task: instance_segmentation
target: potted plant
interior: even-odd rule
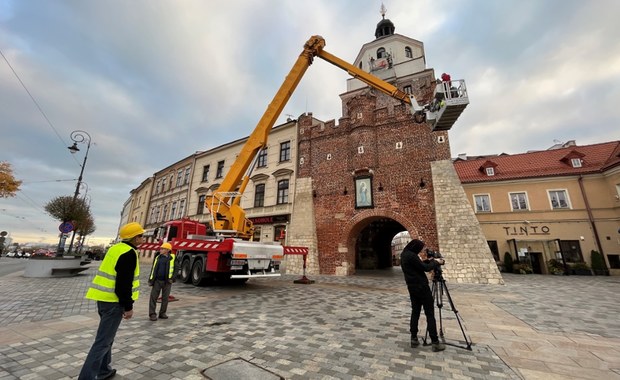
[[[604,259],[602,253],[601,255],[598,251],[592,250],[591,253],[591,257],[592,269],[595,275],[609,275],[609,271],[607,267]]]
[[[578,275],[592,275],[592,272],[589,266],[584,262],[579,262],[571,265],[571,267],[573,274]]]
[[[560,275],[564,274],[564,267],[561,261],[556,259],[551,259],[547,261],[547,265],[549,273],[555,275]]]

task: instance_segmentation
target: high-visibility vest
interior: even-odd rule
[[[174,253],[170,253],[169,266],[168,279],[173,279],[174,277],[174,273],[175,261],[176,257]],[[156,256],[154,260],[149,278],[149,280],[154,280],[154,272],[161,254],[160,254]]]
[[[136,266],[132,283],[132,298],[135,302],[139,296],[139,263],[137,251],[131,246],[123,242],[120,242],[110,248],[106,254],[99,268],[91,286],[87,291],[86,298],[106,302],[119,302],[119,299],[115,292],[116,278],[116,272],[115,267],[120,256],[129,251],[133,252],[136,256]]]

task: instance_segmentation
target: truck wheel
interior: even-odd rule
[[[184,259],[181,265],[180,276],[180,281],[184,283],[189,283],[191,278],[191,273],[190,260],[188,259]]]
[[[203,282],[203,273],[204,273],[202,260],[196,260],[193,265],[192,267],[191,274],[191,281],[194,286],[200,286]]]

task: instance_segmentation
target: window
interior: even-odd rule
[[[252,241],[260,241],[261,239],[261,226],[255,226],[254,232],[253,234]]]
[[[166,221],[167,214],[168,210],[168,205],[164,205],[163,210],[163,212],[161,214],[162,219],[157,221]]]
[[[490,250],[493,256],[495,261],[497,262],[501,261],[499,259],[499,250],[498,246],[497,241],[492,240],[488,240],[487,242]]]
[[[259,152],[257,160],[257,167],[266,167],[267,165],[267,148],[265,147]]]
[[[287,161],[291,159],[290,145],[290,141],[287,141],[280,144],[280,162]]]
[[[174,174],[170,174],[169,179],[169,184],[168,189],[172,189],[173,187],[173,182]]]
[[[199,215],[203,214],[205,205],[206,195],[200,195],[198,200],[197,211],[196,213]]]
[[[581,250],[579,240],[560,240],[560,248],[565,260],[568,262],[584,262]]]
[[[284,204],[288,203],[289,181],[288,179],[284,179],[286,180],[282,180],[278,181],[277,202],[277,204]]]
[[[264,207],[265,188],[265,184],[257,184],[255,188],[254,207]]]
[[[206,165],[204,166],[203,167],[202,182],[208,182],[209,173],[210,169],[210,165]]]
[[[522,192],[518,193],[510,193],[510,197],[512,209],[513,211],[518,210],[527,210],[528,208],[526,193]]]
[[[190,167],[187,167],[185,170],[185,175],[183,183],[185,185],[189,183],[190,178],[190,174],[191,170]]]
[[[612,255],[607,255],[609,263],[610,268],[613,269],[620,269],[620,255],[616,255],[610,254]]]
[[[156,183],[156,188],[155,192],[156,194],[160,193],[161,189],[161,183],[159,179]]]
[[[277,241],[282,243],[280,244],[284,244],[286,237],[286,226],[284,225],[278,225],[274,226],[274,241]]]
[[[222,178],[223,176],[224,165],[225,161],[219,161],[217,165],[216,178]]]
[[[184,199],[180,201],[179,210],[179,218],[180,218],[184,217],[185,213],[184,207],[185,209],[185,199]]]
[[[385,48],[382,47],[377,50],[377,57],[378,59],[383,58],[386,56],[386,52]]]
[[[551,190],[553,191],[549,191],[549,195],[551,203],[553,209],[565,209],[569,208],[567,194],[565,190]]]
[[[183,178],[183,169],[179,169],[177,175],[176,187],[177,187],[181,186]]]
[[[495,172],[493,167],[489,167],[485,168],[486,175],[489,176],[494,176],[495,174]]]
[[[483,194],[479,195],[474,195],[475,204],[476,210],[476,212],[489,212],[491,211],[490,204],[490,196],[487,194]]]
[[[571,160],[571,164],[573,168],[578,168],[582,167],[582,162],[580,158],[572,158]]]
[[[412,51],[410,47],[405,47],[405,57],[408,58],[413,58]]]
[[[404,86],[404,92],[408,94],[412,94],[412,86],[408,85],[406,86]]]
[[[172,203],[170,215],[170,220],[174,220],[176,217],[176,213],[177,203],[176,201]]]

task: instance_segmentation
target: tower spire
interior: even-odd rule
[[[382,2],[380,10],[380,14],[382,15],[382,19],[385,19],[385,15],[387,11],[387,9],[383,3],[384,2]]]

